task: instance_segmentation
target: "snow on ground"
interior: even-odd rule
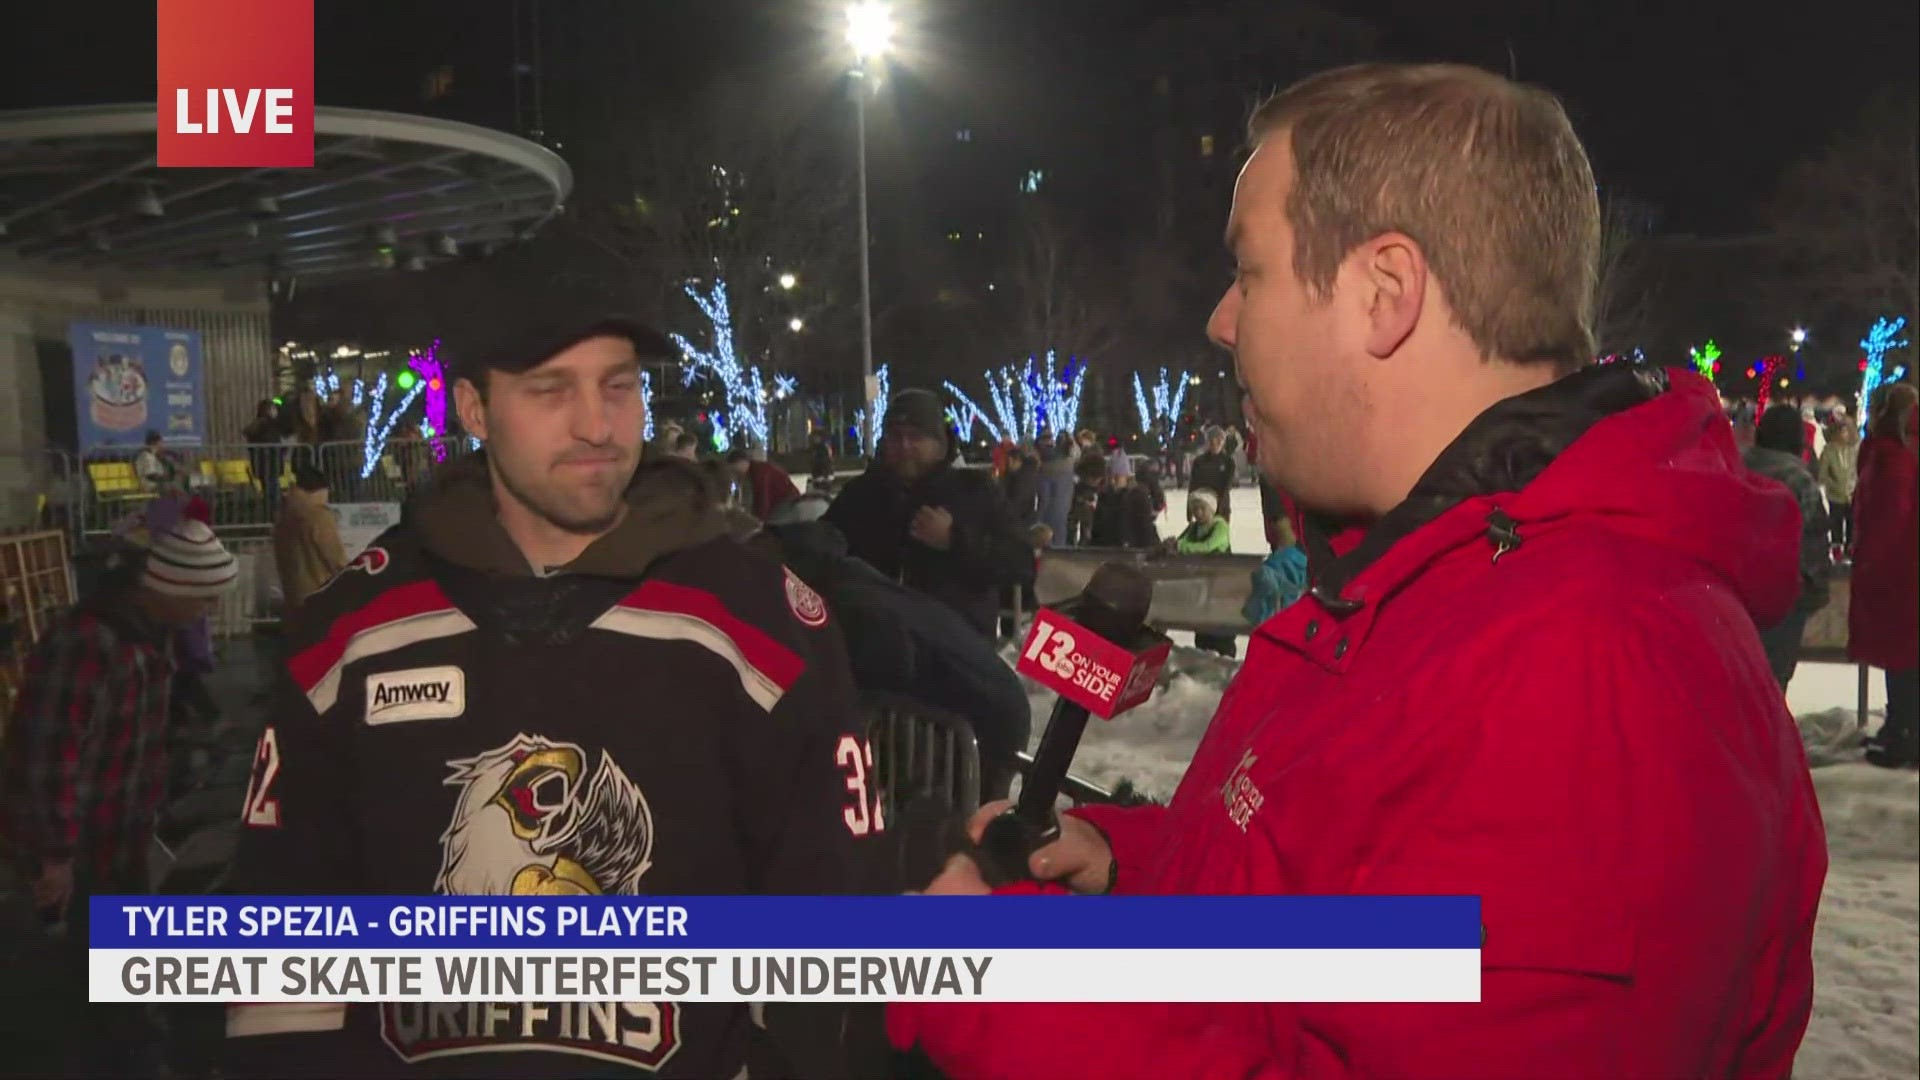
[[[1828,837],[1830,865],[1815,938],[1816,992],[1813,1016],[1794,1071],[1824,1080],[1873,1080],[1920,1075],[1920,773],[1877,769],[1858,760],[1857,668],[1834,664],[1802,664],[1787,694],[1807,748]],[[1237,665],[1213,655],[1178,647],[1167,679],[1149,702],[1114,721],[1091,724],[1075,760],[1074,773],[1110,788],[1124,778],[1160,800],[1170,797]],[[1266,552],[1253,489],[1235,491],[1236,514],[1233,523],[1234,551],[1255,554]],[[1163,537],[1184,524],[1184,492],[1168,490],[1169,513],[1160,519]],[[1036,743],[1053,704],[1051,696],[1035,692],[1031,698]],[[1884,703],[1884,682],[1876,670],[1870,683],[1870,726],[1877,726]]]

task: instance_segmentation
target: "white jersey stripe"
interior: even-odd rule
[[[618,604],[590,624],[594,628],[652,640],[693,642],[709,650],[730,664],[734,669],[743,689],[752,700],[769,713],[777,706],[784,692],[780,685],[751,664],[738,644],[730,637],[710,622],[688,614],[634,608]]]

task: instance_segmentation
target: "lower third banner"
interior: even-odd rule
[[[522,1002],[682,1001],[693,1002],[852,1001],[1147,1002],[1459,1002],[1479,1000],[1480,903],[1472,897],[1294,897],[478,898],[182,898],[94,897],[89,982],[96,1002]]]

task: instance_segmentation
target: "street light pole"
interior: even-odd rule
[[[855,64],[851,72],[855,99],[858,149],[863,380],[861,389],[863,402],[862,453],[872,447],[877,433],[873,429],[874,397],[877,392],[873,368],[872,314],[866,135],[866,99],[873,84],[874,61],[882,60],[890,46],[893,30],[891,15],[884,0],[862,0],[847,7],[846,39],[854,54]]]
[[[874,445],[877,433],[873,431],[873,411],[874,378],[867,161],[866,114],[867,81],[864,61],[855,71],[855,91],[858,163],[858,180],[862,339],[862,398],[866,403],[862,416],[862,453],[869,453]]]

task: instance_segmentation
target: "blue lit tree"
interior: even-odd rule
[[[848,295],[841,276],[858,262],[849,229],[855,192],[852,157],[826,127],[843,117],[776,83],[769,72],[730,73],[697,90],[672,110],[649,110],[610,145],[595,190],[611,197],[582,205],[557,223],[622,269],[635,311],[659,310],[662,327],[681,331],[674,338],[693,381],[715,391],[730,445],[764,445],[778,432],[782,381],[768,377],[790,362],[785,348],[800,340],[788,328],[793,320],[832,333],[855,313],[851,304],[828,304],[829,297]]]
[[[853,430],[863,441],[862,450],[867,457],[872,458],[877,454],[878,441],[881,436],[890,396],[890,374],[888,365],[881,365],[875,373],[877,396],[868,403],[866,408],[854,411],[853,420]],[[866,416],[870,410],[874,420],[869,428],[866,424]]]
[[[1856,402],[1856,415],[1860,417],[1862,432],[1866,429],[1867,410],[1872,405],[1877,388],[1888,382],[1896,381],[1905,371],[1897,368],[1892,378],[1887,378],[1884,366],[1885,356],[1889,351],[1907,347],[1908,340],[1899,336],[1908,321],[1903,317],[1890,320],[1883,317],[1878,319],[1860,344],[1865,353],[1862,369],[1861,387]]]
[[[1048,352],[1044,366],[1030,356],[1023,367],[1005,366],[985,374],[991,414],[949,380],[942,387],[955,399],[950,414],[963,433],[970,434],[976,424],[984,426],[995,441],[1034,442],[1041,436],[1073,432],[1077,426],[1087,366],[1070,358],[1064,367],[1056,367],[1056,353]]]
[[[1168,370],[1162,366],[1150,399],[1143,385],[1139,373],[1135,372],[1132,376],[1136,408],[1139,414],[1142,433],[1155,438],[1163,447],[1171,444],[1176,432],[1189,382],[1189,373],[1183,371],[1177,381],[1177,389],[1170,384]]]
[[[669,335],[682,354],[683,380],[688,387],[701,378],[709,378],[721,387],[725,400],[724,413],[716,413],[716,428],[724,427],[729,445],[767,446],[769,442],[768,400],[789,396],[797,385],[790,377],[778,376],[769,384],[757,365],[744,365],[736,354],[733,317],[725,281],[717,278],[705,293],[694,284],[685,285],[685,293],[696,304],[709,323],[709,346],[705,349],[697,348],[688,338],[676,332]]]
[[[371,477],[384,453],[390,437],[402,417],[427,388],[426,382],[410,376],[405,380],[411,384],[397,404],[388,410],[389,377],[383,370],[379,375],[372,390],[366,396],[368,415],[363,453],[362,480]],[[361,400],[361,380],[355,380],[355,402]]]

